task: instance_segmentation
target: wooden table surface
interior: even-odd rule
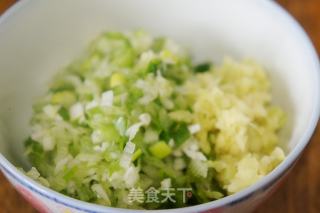
[[[259,208],[256,212],[259,213],[280,213],[284,212],[297,213],[305,212],[306,213],[316,213],[320,212],[320,125],[318,125],[317,129],[310,143],[297,164],[285,182],[273,196],[261,206]],[[320,53],[320,0],[279,0],[278,2],[282,5],[301,23],[312,39],[317,49],[318,53]],[[31,213],[36,212],[11,186],[0,173],[0,212],[9,213],[23,212],[24,213]],[[16,1],[13,0],[0,0],[0,14]]]

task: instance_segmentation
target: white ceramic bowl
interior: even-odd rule
[[[312,44],[300,26],[281,8],[272,1],[264,0],[257,1],[247,0],[137,0],[54,0],[21,0],[0,18],[0,116],[2,121],[0,139],[0,168],[10,181],[35,207],[44,212],[135,212],[130,210],[111,208],[87,203],[70,198],[46,188],[31,180],[16,169],[14,165],[24,167],[29,166],[23,154],[23,141],[28,134],[29,128],[28,124],[34,99],[45,90],[45,83],[55,71],[61,68],[77,56],[89,41],[103,30],[126,30],[142,28],[156,35],[160,34],[171,37],[189,48],[197,59],[211,59],[219,62],[226,54],[238,58],[253,58],[266,67],[272,80],[274,101],[285,109],[289,117],[287,128],[282,133],[283,144],[288,156],[284,162],[259,182],[238,193],[219,200],[191,207],[171,210],[173,212],[247,212],[252,210],[268,196],[270,195],[293,165],[307,144],[317,124],[320,106],[319,61]]]

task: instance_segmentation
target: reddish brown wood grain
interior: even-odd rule
[[[273,196],[260,206],[256,213],[280,213],[284,212],[297,213],[303,212],[310,213],[316,213],[320,212],[320,125],[318,125],[317,129],[310,143],[292,172],[281,187],[275,192]],[[303,26],[312,39],[317,49],[318,53],[320,53],[320,0],[279,0],[278,2],[286,8]],[[16,192],[4,177],[0,173],[0,212],[9,213],[23,212],[26,213],[32,213],[36,212],[27,202],[22,199],[20,195]],[[0,0],[0,14],[8,7],[16,1],[13,0]]]

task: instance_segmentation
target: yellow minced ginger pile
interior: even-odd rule
[[[181,117],[192,119],[194,123],[201,123],[201,129],[196,135],[202,151],[207,154],[212,153],[217,158],[209,163],[217,172],[217,176],[218,180],[224,189],[230,194],[237,192],[244,188],[249,186],[267,174],[279,164],[285,157],[283,150],[278,146],[279,142],[278,132],[285,122],[285,115],[281,109],[271,104],[271,99],[270,82],[264,70],[258,65],[251,61],[235,62],[230,59],[226,59],[222,66],[214,68],[209,72],[198,74],[184,85],[183,90],[187,98],[194,103],[192,107],[193,115],[188,117],[185,113],[181,112]]]

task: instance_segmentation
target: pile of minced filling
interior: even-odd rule
[[[81,200],[113,207],[157,209],[187,206],[212,201],[237,192],[253,184],[274,169],[285,157],[283,150],[279,146],[278,132],[284,124],[285,118],[283,111],[278,107],[271,104],[270,81],[262,67],[251,61],[237,62],[227,58],[221,65],[213,65],[209,63],[193,64],[187,52],[172,40],[163,37],[155,38],[141,31],[127,33],[109,32],[100,35],[87,49],[82,56],[73,62],[53,79],[46,94],[35,103],[31,122],[32,128],[30,136],[26,142],[26,152],[33,167],[27,174],[47,186],[59,192]],[[153,200],[149,200],[152,191]]]

